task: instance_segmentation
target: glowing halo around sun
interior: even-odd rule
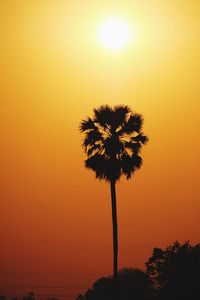
[[[116,18],[111,18],[107,20],[100,26],[99,33],[99,37],[104,47],[106,48],[115,50],[123,48],[130,42],[131,38],[131,34],[129,25],[123,20]]]

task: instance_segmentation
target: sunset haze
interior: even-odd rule
[[[2,285],[28,287],[23,292],[29,292],[31,287],[48,286],[47,291],[34,289],[35,293],[51,295],[70,295],[64,299],[72,299],[90,287],[98,277],[112,273],[112,237],[111,208],[109,184],[95,180],[95,175],[84,168],[85,155],[81,147],[82,137],[78,130],[81,120],[93,114],[93,108],[106,104],[113,105],[126,104],[134,111],[144,116],[144,131],[149,137],[149,142],[142,151],[143,165],[130,181],[123,179],[117,184],[119,235],[119,267],[143,267],[154,246],[164,247],[176,240],[198,243],[200,239],[199,149],[200,145],[199,125],[200,97],[200,2],[196,0],[177,1],[89,1],[1,0],[0,5],[0,29],[1,37],[0,58],[1,62],[0,99],[0,156],[1,162],[0,185],[1,212],[0,231],[1,242],[0,259],[0,294],[20,294],[20,290],[7,289]],[[135,37],[117,52],[103,47],[98,35],[99,27],[110,17],[116,17],[126,21]],[[63,290],[50,290],[54,286],[70,288]]]

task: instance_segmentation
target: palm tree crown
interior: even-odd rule
[[[86,168],[93,170],[95,172],[98,179],[104,179],[110,182],[112,181],[116,182],[123,175],[125,175],[127,179],[130,179],[134,172],[142,166],[142,159],[140,155],[140,151],[143,145],[148,141],[148,137],[142,133],[143,119],[141,115],[134,112],[127,106],[123,105],[115,106],[113,108],[107,105],[104,105],[94,110],[94,117],[82,121],[80,125],[80,131],[85,134],[83,145],[85,151],[88,157],[85,163]]]

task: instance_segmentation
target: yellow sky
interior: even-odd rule
[[[155,1],[45,1],[1,0],[0,5],[1,44],[0,53],[1,62],[0,105],[1,173],[0,177],[1,191],[1,222],[0,233],[2,241],[0,263],[4,271],[0,280],[10,283],[56,283],[73,282],[88,284],[100,276],[111,273],[112,258],[111,217],[108,186],[93,179],[95,175],[83,169],[84,155],[80,147],[81,137],[78,132],[78,126],[81,119],[92,113],[92,109],[102,104],[127,104],[136,111],[142,113],[145,119],[144,131],[150,136],[150,141],[143,151],[144,165],[131,182],[122,181],[118,188],[120,248],[120,266],[141,266],[150,254],[153,246],[165,246],[175,240],[198,242],[200,234],[198,217],[200,212],[199,193],[199,116],[200,40],[199,1]],[[97,30],[104,20],[111,16],[117,16],[127,21],[134,30],[135,36],[134,41],[121,51],[113,52],[103,48],[97,36]]]

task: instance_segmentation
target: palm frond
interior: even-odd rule
[[[111,120],[111,125],[113,128],[113,130],[116,130],[119,126],[123,126],[123,124],[127,121],[128,115],[131,111],[131,110],[128,106],[122,105],[117,105],[119,106],[114,106],[114,112],[113,116]]]
[[[100,144],[94,144],[93,146],[89,148],[86,152],[88,156],[89,157],[95,153],[93,152],[97,152],[97,151],[102,149],[100,148],[102,148]]]
[[[135,169],[139,169],[142,165],[143,161],[142,162],[142,157],[138,155],[133,155],[132,158],[135,168]]]
[[[122,141],[121,141],[117,138],[107,137],[109,138],[106,138],[103,144],[103,146],[105,150],[106,155],[111,158],[116,156],[118,154],[122,153],[124,149],[124,146]]]
[[[137,136],[131,137],[131,140],[137,142],[141,142],[139,143],[146,144],[147,143],[149,139],[148,136],[146,136],[142,133],[138,134]]]
[[[133,174],[135,170],[135,167],[132,159],[128,154],[124,154],[122,157],[121,161],[121,165],[122,173],[127,177],[125,178],[130,179]]]
[[[98,131],[99,130],[95,128],[94,130],[91,130],[85,133],[85,138],[82,145],[85,150],[87,150],[87,147],[90,146],[92,147],[95,143],[100,141],[104,138],[102,138],[102,134]]]
[[[129,106],[125,105],[116,105],[115,107],[114,105],[114,110],[119,117],[119,115],[123,116],[124,119],[127,115],[127,114],[131,113],[131,108]]]
[[[130,179],[132,175],[133,175],[135,171],[141,167],[142,163],[142,158],[138,155],[134,155],[132,156],[125,154],[122,156],[121,163],[122,172],[125,176],[126,175],[127,180],[128,179]]]
[[[86,138],[90,140],[91,142],[92,143],[102,140],[102,133],[101,133],[97,130],[96,129],[94,130],[89,131],[86,135]]]
[[[91,140],[86,137],[83,142],[82,145],[83,149],[84,147],[85,152],[87,152],[87,148],[88,146],[92,146],[91,141]]]
[[[106,105],[102,105],[102,106],[99,107],[101,108],[95,109],[94,108],[95,122],[99,123],[104,129],[107,125],[110,125],[110,120],[112,119],[113,115],[113,110],[110,106]]]
[[[141,115],[139,114],[132,114],[127,121],[123,126],[123,127],[120,133],[122,134],[126,133],[124,134],[130,134],[134,132],[138,132],[139,133],[142,128],[143,123],[143,119]]]
[[[102,155],[96,154],[88,158],[85,162],[85,167],[95,172],[96,176],[96,178],[101,179],[107,179],[106,173],[107,171],[107,162],[104,156]]]
[[[126,142],[125,140],[124,144],[125,148],[129,149],[134,154],[138,154],[140,152],[141,148],[141,144],[138,142],[131,142],[133,141]]]
[[[80,124],[79,128],[80,132],[86,132],[84,131],[95,129],[96,127],[93,120],[92,119],[88,117],[86,120],[82,120],[82,122]]]
[[[111,160],[109,159],[104,155],[95,154],[87,159],[85,162],[85,167],[89,169],[94,171],[96,175],[96,178],[101,179],[106,179],[104,180],[109,181],[112,179],[117,181],[120,177],[121,171],[119,162],[116,160]]]

